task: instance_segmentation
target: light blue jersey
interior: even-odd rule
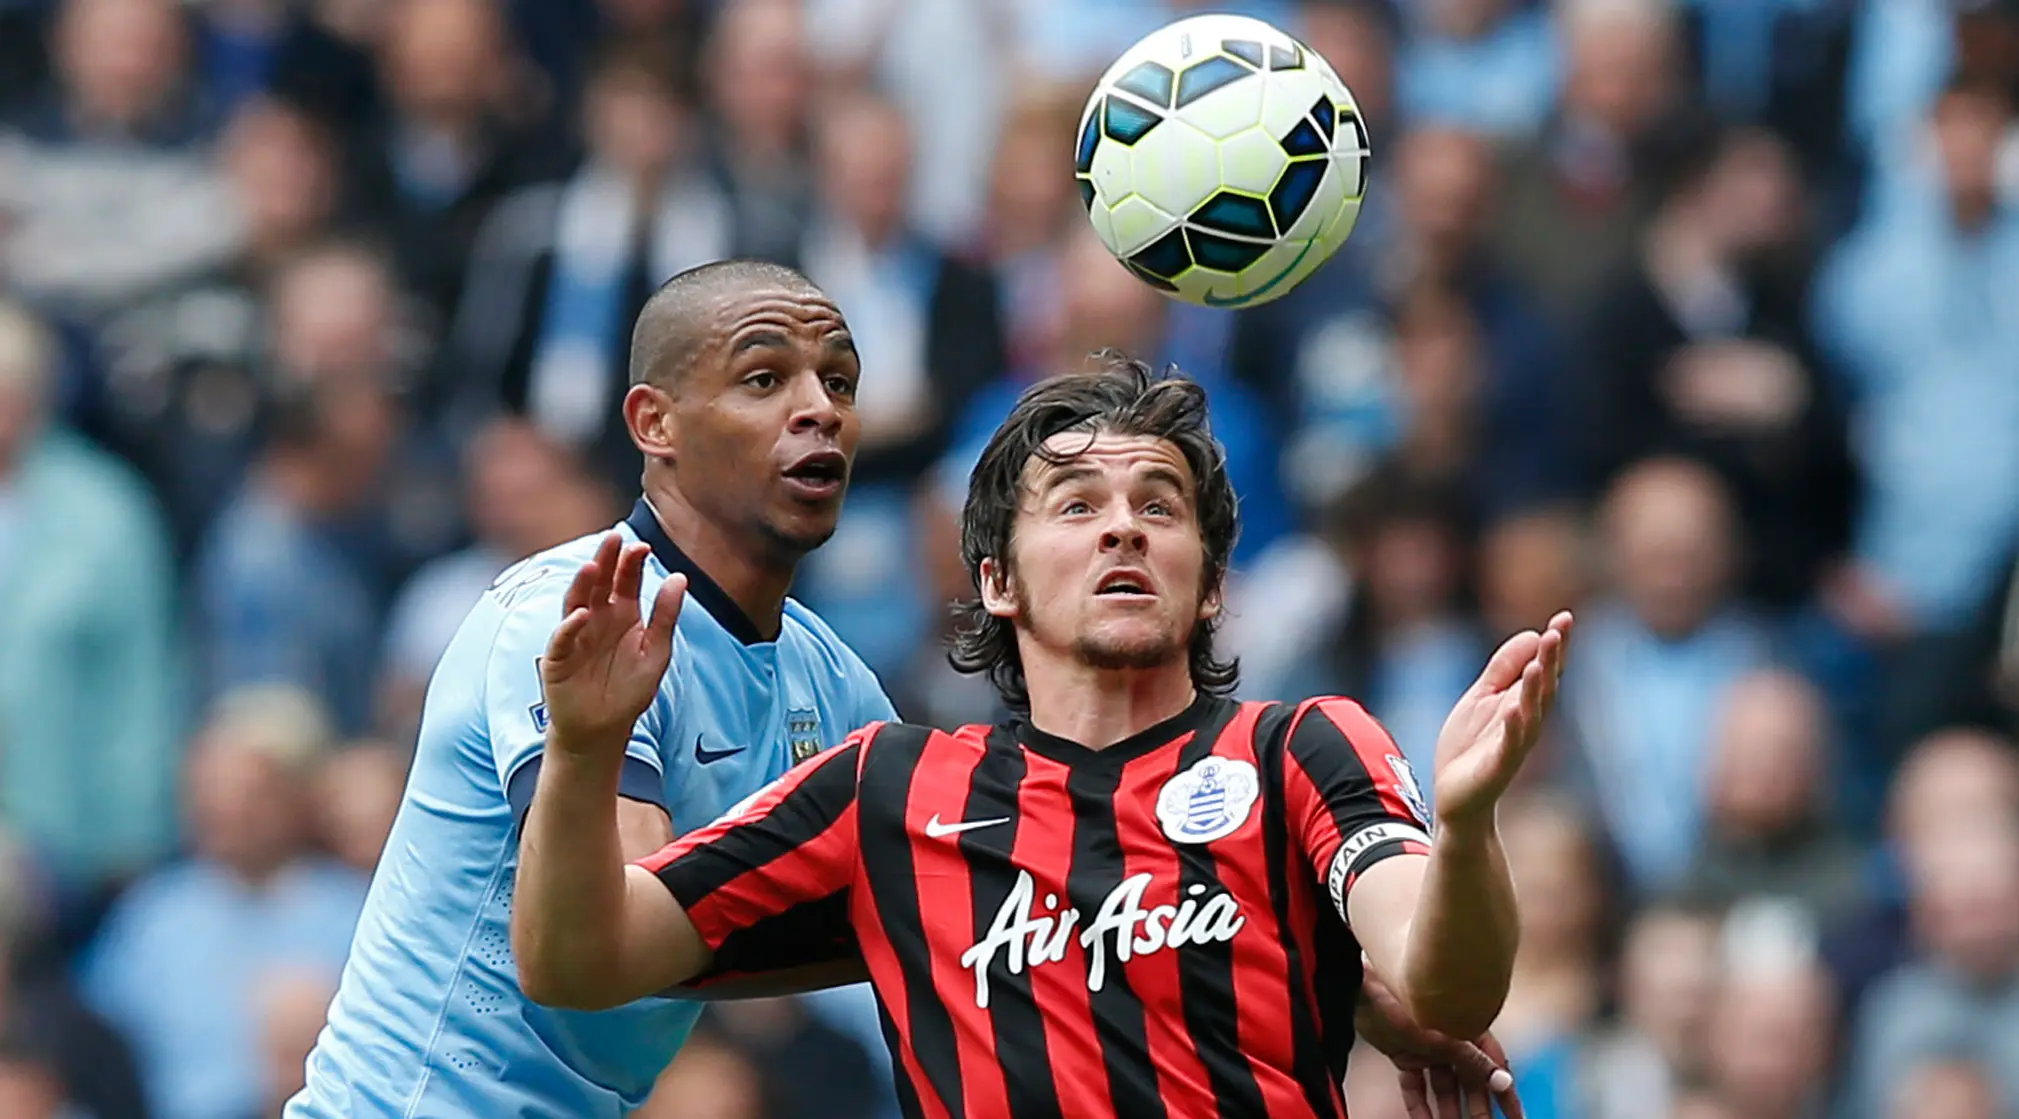
[[[519,989],[508,933],[520,815],[530,798],[547,724],[537,664],[562,616],[562,599],[572,577],[597,551],[600,533],[540,554],[503,573],[466,620],[433,675],[409,785],[368,896],[330,1017],[307,1064],[307,1087],[286,1108],[285,1119],[618,1116],[641,1103],[701,1013],[697,1003],[653,999],[594,1014],[550,1009],[530,1003]],[[672,669],[631,737],[623,795],[667,807],[676,835],[710,821],[794,764],[867,722],[895,717],[890,703],[871,671],[811,612],[788,600],[778,640],[766,643],[723,591],[673,546],[643,502],[618,531],[653,546],[642,595],[647,604],[670,571],[685,571],[691,584],[677,628]]]

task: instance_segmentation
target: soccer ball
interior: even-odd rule
[[[1139,278],[1176,299],[1216,307],[1255,306],[1285,294],[1327,261],[1354,229],[1367,180],[1368,139],[1352,94],[1320,55],[1260,19],[1211,13],[1168,24],[1130,48],[1102,77],[1081,118],[1076,153],[1077,184],[1099,240]]]

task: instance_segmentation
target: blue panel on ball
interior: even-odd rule
[[[1085,206],[1090,212],[1095,204],[1096,196],[1096,191],[1091,179],[1084,176],[1078,176],[1077,183]]]
[[[1264,49],[1261,43],[1248,40],[1229,39],[1222,42],[1222,49],[1227,53],[1245,62],[1257,69],[1262,68],[1264,60]]]
[[[1335,137],[1336,117],[1336,108],[1328,97],[1320,97],[1313,107],[1311,114],[1323,136],[1328,147]]]
[[[1270,196],[1270,205],[1280,228],[1287,230],[1293,226],[1310,204],[1325,176],[1329,163],[1324,157],[1295,160],[1287,167]]]
[[[1181,108],[1214,90],[1252,74],[1250,70],[1228,57],[1215,55],[1185,70],[1179,77],[1176,105]]]
[[[1239,272],[1251,266],[1273,247],[1272,243],[1240,241],[1219,237],[1196,229],[1187,229],[1186,234],[1194,260],[1202,267],[1230,273]]]
[[[1300,120],[1292,130],[1280,140],[1286,152],[1292,156],[1323,155],[1330,147],[1328,139],[1322,135],[1310,119],[1306,118]]]
[[[1101,111],[1088,114],[1078,141],[1076,157],[1076,170],[1082,174],[1090,173],[1096,148],[1098,143]]]
[[[1154,62],[1145,62],[1136,66],[1114,83],[1116,88],[1129,92],[1158,106],[1169,108],[1173,96],[1175,76],[1169,68]]]
[[[1270,70],[1275,71],[1283,71],[1301,69],[1305,65],[1301,47],[1284,48],[1272,45],[1269,49]]]
[[[1134,144],[1156,127],[1162,118],[1153,112],[1120,98],[1109,97],[1104,100],[1104,131],[1107,137],[1123,144]]]
[[[1127,262],[1133,267],[1152,276],[1168,279],[1176,277],[1192,265],[1192,259],[1186,248],[1182,230],[1174,230],[1134,255]]]
[[[1221,192],[1209,199],[1193,213],[1190,220],[1196,225],[1217,231],[1242,236],[1267,238],[1275,236],[1267,204],[1259,199],[1225,192]]]

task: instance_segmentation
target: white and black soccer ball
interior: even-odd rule
[[[1141,279],[1174,298],[1214,307],[1254,306],[1285,294],[1321,266],[1347,239],[1356,223],[1367,180],[1368,139],[1352,94],[1321,57],[1275,26],[1249,17],[1208,13],[1169,24],[1135,44],[1105,73],[1081,116],[1075,175],[1095,231],[1107,248]]]

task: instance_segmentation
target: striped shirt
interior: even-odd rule
[[[798,767],[723,818],[641,862],[667,885],[726,970],[780,967],[831,954],[838,939],[858,941],[879,1001],[905,1113],[915,1119],[1074,1117],[1344,1117],[1342,1089],[1360,974],[1360,951],[1339,915],[1356,877],[1388,856],[1428,853],[1429,836],[1414,778],[1390,736],[1355,702],[1328,697],[1291,706],[1201,698],[1178,717],[1095,751],[1020,723],[946,731],[875,723]]]

